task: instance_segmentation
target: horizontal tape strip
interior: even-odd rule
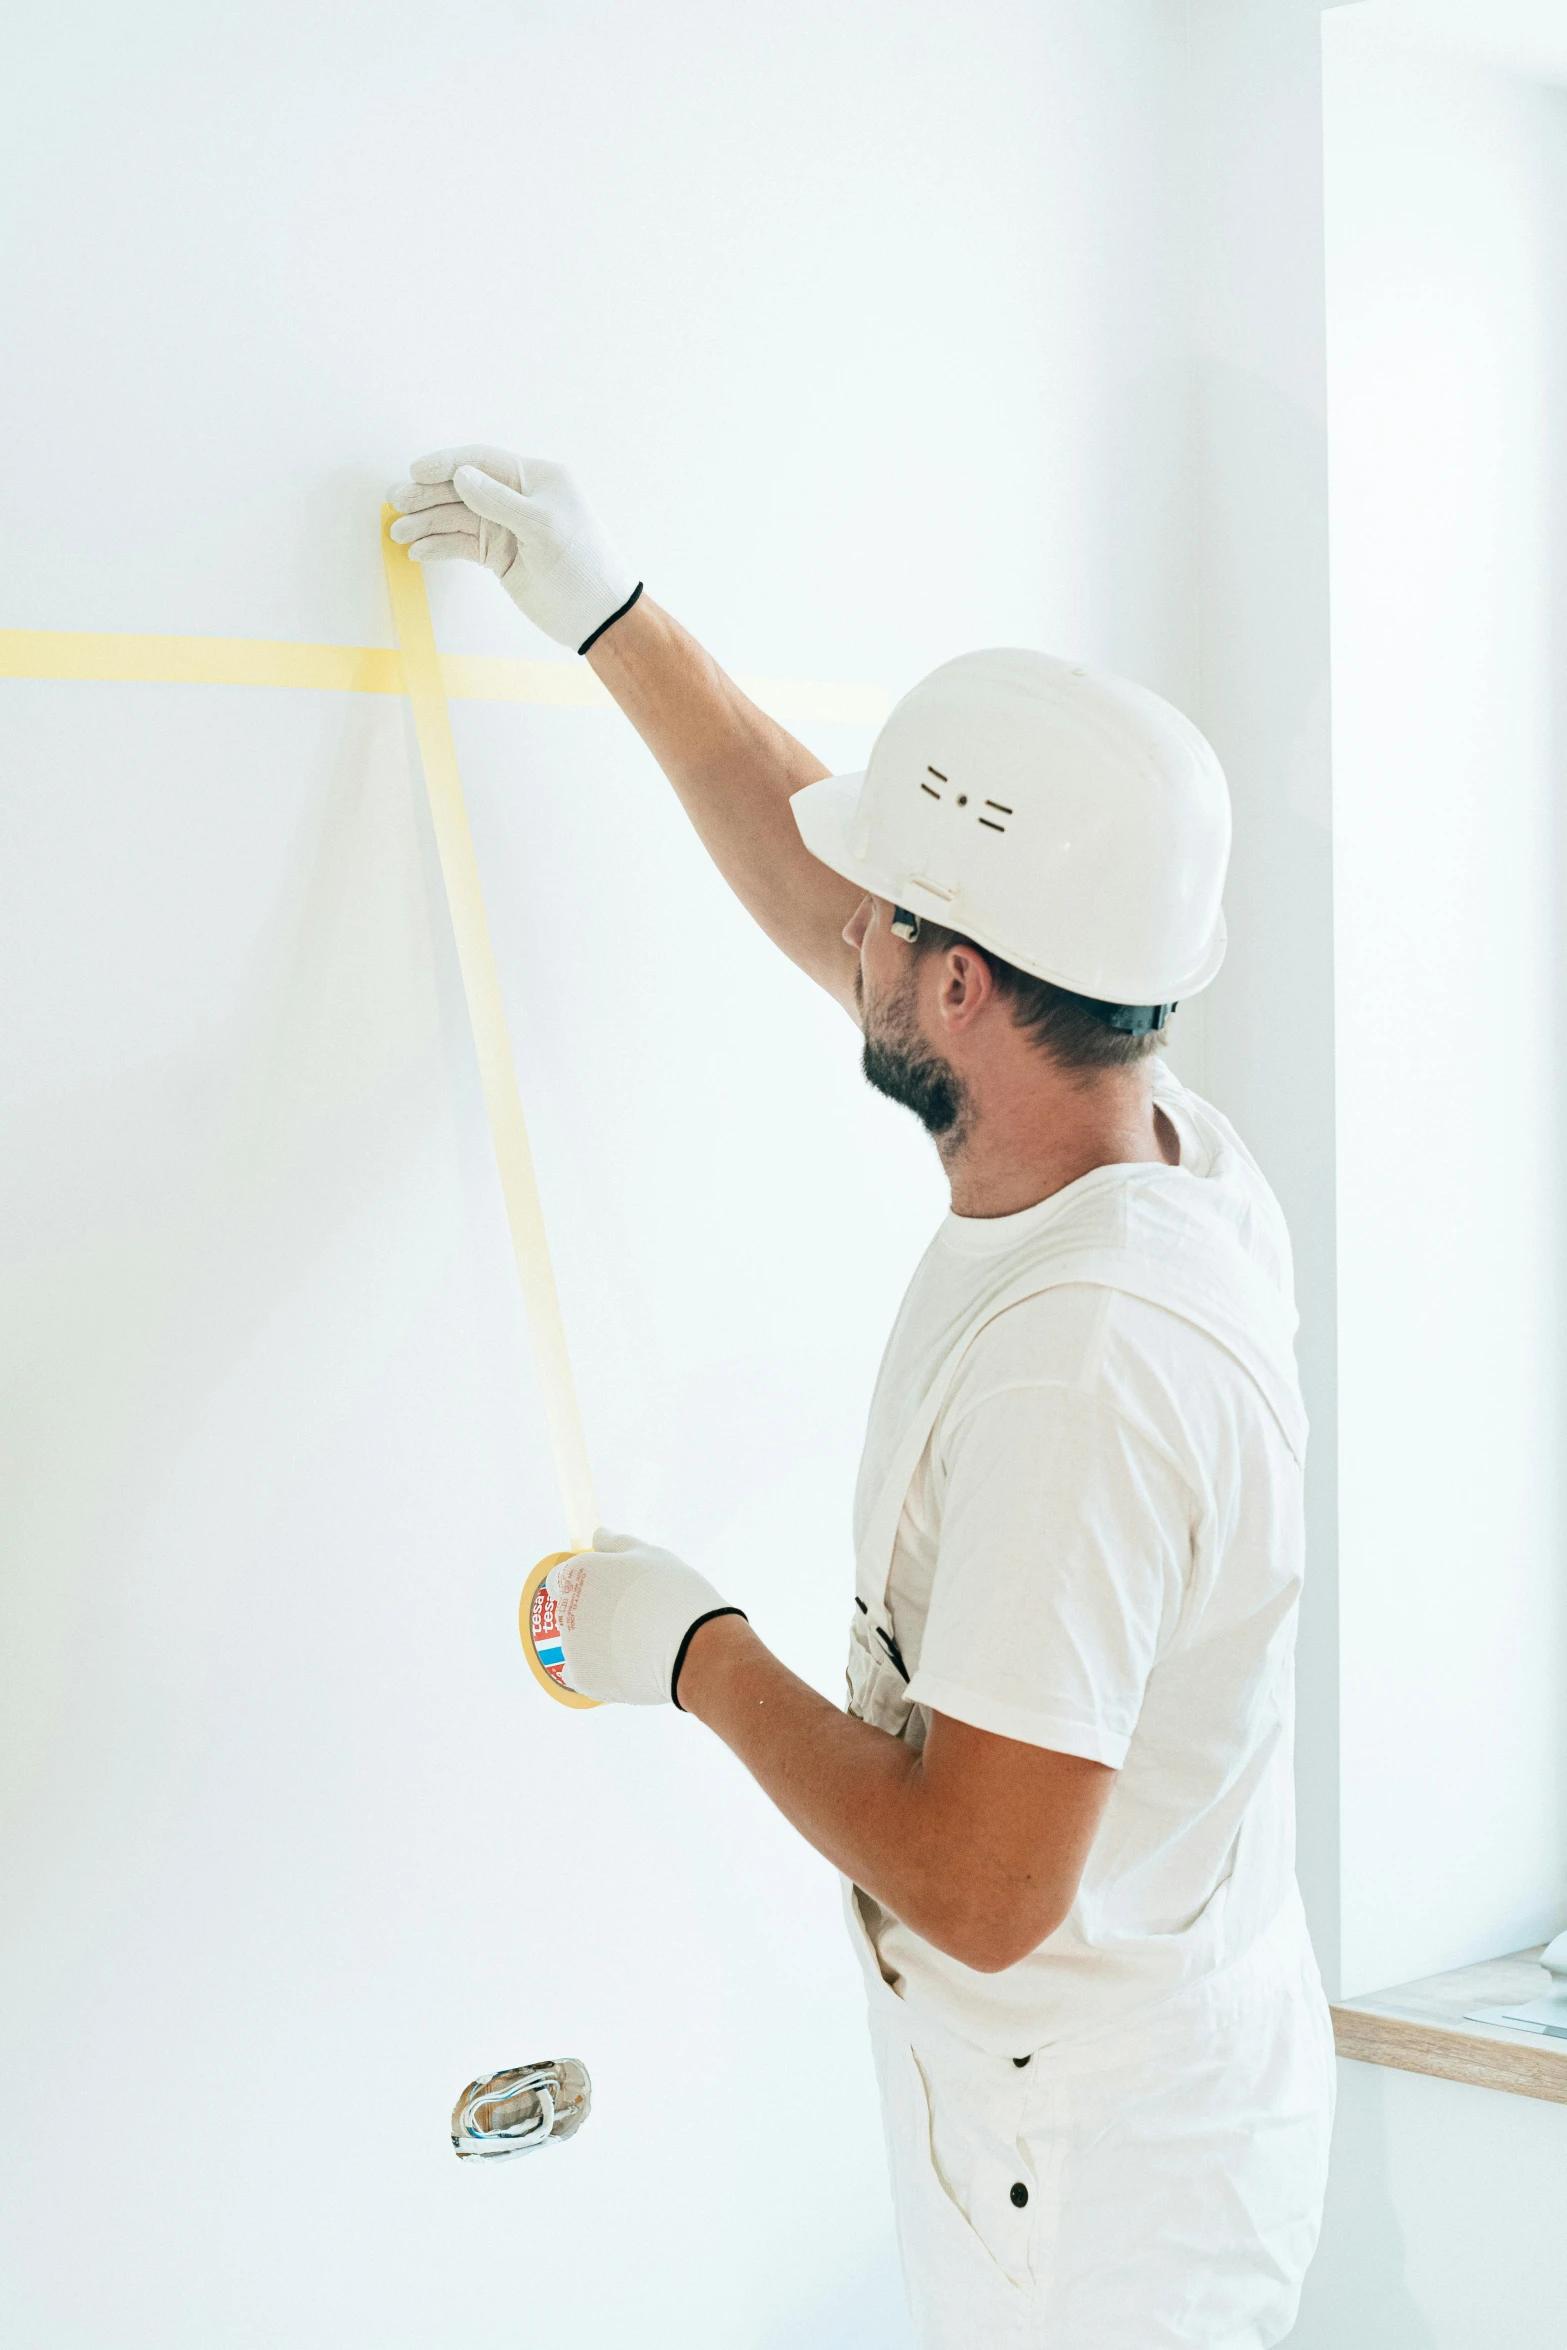
[[[396,649],[285,641],[37,630],[0,630],[0,677],[91,682],[191,683],[257,686],[399,695],[404,692],[401,658]],[[580,707],[612,707],[611,699],[587,663],[442,654],[439,665],[448,699]],[[878,724],[891,705],[884,688],[827,681],[754,678],[738,681],[750,698],[776,719]]]
[[[0,677],[82,681],[236,684],[396,694],[403,693],[401,661],[396,650],[263,640],[56,631],[0,630]]]

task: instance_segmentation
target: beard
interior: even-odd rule
[[[945,1153],[962,1141],[969,1104],[967,1090],[956,1070],[931,1048],[918,1029],[914,1007],[916,988],[912,972],[908,983],[893,1000],[871,1012],[865,1010],[863,988],[856,973],[856,992],[861,1004],[864,1033],[862,1069],[867,1082],[886,1097],[910,1109]]]

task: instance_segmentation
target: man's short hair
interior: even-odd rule
[[[1075,995],[1028,973],[960,933],[921,917],[915,951],[926,953],[961,945],[984,957],[999,994],[1009,1002],[1014,1022],[1062,1069],[1083,1073],[1135,1065],[1162,1049],[1163,1030],[1134,1033],[1110,1025]]]

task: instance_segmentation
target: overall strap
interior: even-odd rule
[[[1041,1261],[1010,1288],[985,1303],[941,1363],[900,1440],[868,1518],[857,1561],[857,1598],[874,1625],[887,1624],[886,1592],[898,1530],[908,1490],[961,1362],[982,1330],[1010,1309],[1056,1287],[1084,1285],[1110,1288],[1173,1313],[1210,1336],[1234,1358],[1260,1392],[1297,1464],[1303,1462],[1308,1428],[1293,1364],[1293,1315],[1288,1303],[1238,1249],[1231,1252],[1223,1281],[1215,1281],[1211,1257],[1200,1285],[1181,1267],[1116,1249],[1065,1252],[1053,1262]]]

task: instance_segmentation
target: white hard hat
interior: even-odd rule
[[[1230,804],[1222,770],[1203,734],[1173,706],[1136,684],[1027,650],[986,650],[949,661],[908,692],[883,723],[864,772],[823,778],[793,795],[792,805],[804,844],[818,859],[865,890],[961,933],[1038,978],[1106,1006],[1167,1009],[1212,981],[1226,949],[1221,899],[1230,845]]]

